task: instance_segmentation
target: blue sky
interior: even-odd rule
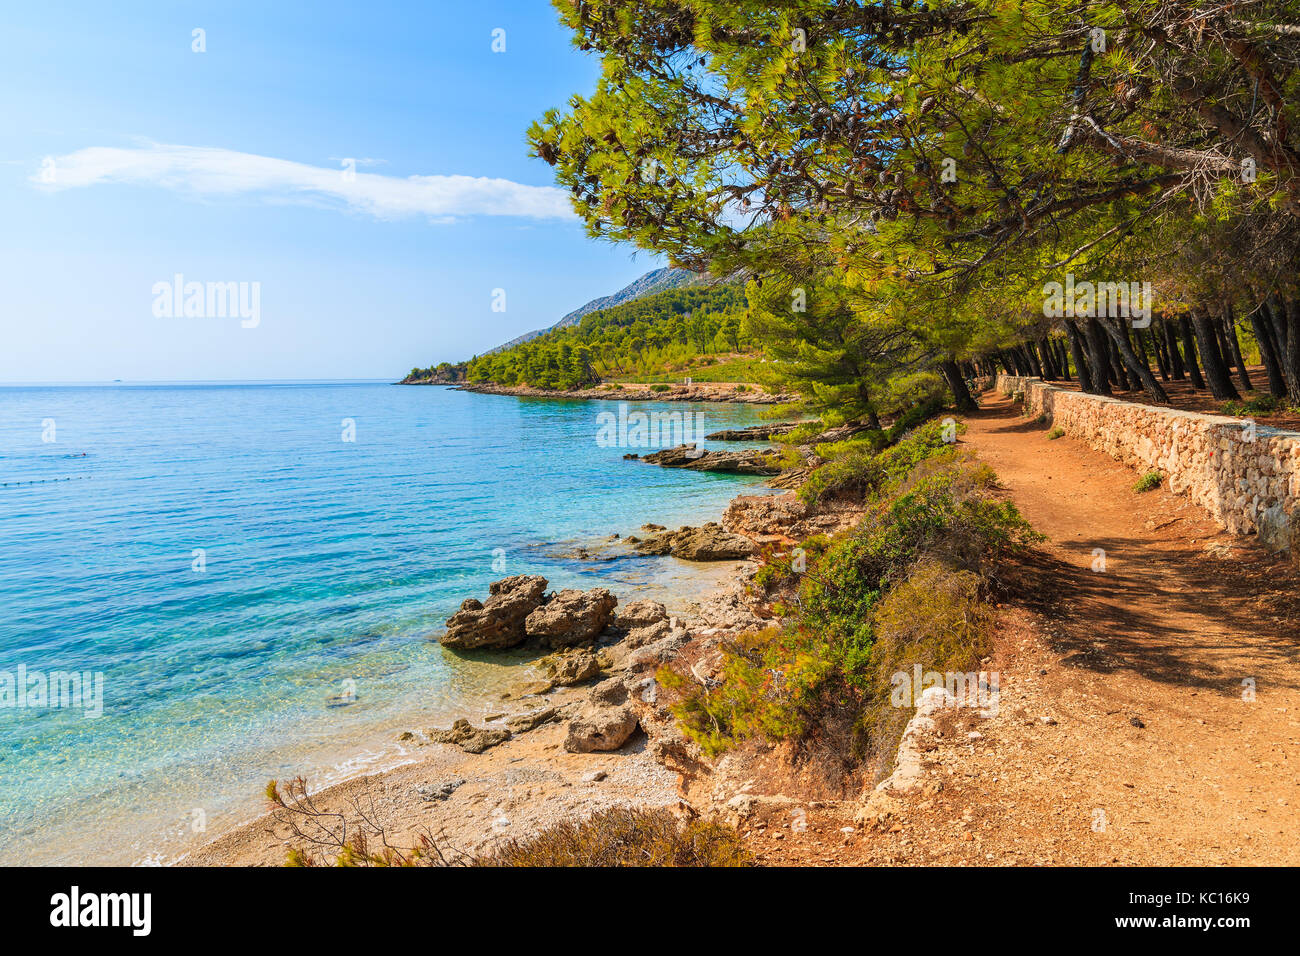
[[[96,3],[6,4],[0,15],[0,177],[0,278],[5,312],[0,381],[233,380],[396,377],[415,366],[462,358],[554,320],[593,297],[610,293],[662,261],[586,238],[544,163],[527,155],[524,131],[542,112],[594,87],[599,64],[574,49],[546,2],[320,2]],[[155,285],[179,274],[188,282],[260,283],[257,325],[228,317],[155,315]],[[505,289],[505,312],[492,311],[494,289]],[[491,50],[497,28],[505,30],[505,53]],[[203,30],[204,52],[193,52],[195,28]],[[354,178],[343,171],[346,158],[356,159]]]

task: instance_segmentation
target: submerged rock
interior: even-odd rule
[[[483,648],[511,648],[521,643],[528,637],[524,622],[542,602],[548,580],[541,576],[517,575],[491,583],[490,596],[485,603],[471,597],[463,602],[459,610],[447,620],[448,631],[438,640],[442,645],[452,649],[465,650]]]

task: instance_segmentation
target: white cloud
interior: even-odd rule
[[[254,196],[268,202],[340,205],[382,219],[419,215],[442,221],[461,216],[509,216],[542,219],[566,219],[574,217],[566,192],[557,188],[529,186],[498,178],[449,175],[396,177],[339,168],[319,167],[287,160],[217,148],[154,144],[136,148],[90,147],[45,160],[30,180],[44,190],[60,190],[110,183],[149,185],[202,196]],[[355,167],[370,165],[376,161],[357,159]]]

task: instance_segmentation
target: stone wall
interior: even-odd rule
[[[1238,534],[1258,533],[1262,544],[1275,552],[1292,548],[1294,556],[1300,556],[1300,518],[1296,517],[1300,496],[1300,433],[1257,426],[1249,420],[1183,411],[1136,403],[1059,388],[1035,378],[999,375],[994,386],[1005,395],[1021,396],[1028,416],[1043,415],[1063,432],[1142,472],[1159,471],[1169,492],[1185,495],[1208,511],[1223,528]]]

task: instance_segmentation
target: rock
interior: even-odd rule
[[[728,531],[764,541],[780,541],[791,537],[791,529],[795,524],[808,516],[808,507],[794,494],[776,495],[739,495],[731,501],[722,517],[722,525]]]
[[[541,638],[552,647],[558,648],[593,642],[610,621],[612,613],[617,604],[617,599],[607,588],[597,588],[589,591],[563,590],[527,615],[524,628],[528,636]]]
[[[416,793],[426,802],[442,801],[448,799],[452,793],[466,782],[463,778],[454,778],[434,784],[414,787]]]
[[[796,422],[781,423],[762,424],[740,429],[726,429],[707,435],[705,440],[716,441],[763,441],[775,436],[788,434],[802,423]]]
[[[624,605],[616,612],[615,621],[618,626],[629,629],[637,628],[667,620],[668,614],[664,605],[660,602],[648,600],[637,600]]]
[[[592,679],[600,674],[602,667],[601,659],[594,652],[577,650],[564,653],[554,654],[542,659],[539,664],[557,686],[571,686]]]
[[[610,678],[597,684],[588,695],[588,701],[597,706],[617,706],[627,702],[629,695],[627,688],[621,678]]]
[[[435,743],[455,744],[468,753],[479,754],[506,741],[511,736],[509,730],[498,728],[473,728],[467,719],[458,719],[449,730],[431,730],[425,733]]]
[[[671,623],[665,620],[659,622],[636,628],[630,631],[624,641],[625,645],[632,650],[654,642],[667,636],[671,630]]]
[[[554,681],[546,680],[521,683],[514,686],[499,696],[501,700],[509,700],[532,696],[539,696],[550,692],[556,685]]]
[[[691,445],[682,445],[642,456],[641,461],[666,467],[727,473],[774,476],[782,471],[781,465],[777,462],[775,449],[765,449],[734,451],[706,451]]]
[[[1269,552],[1278,553],[1291,549],[1294,535],[1293,520],[1286,512],[1282,504],[1279,503],[1262,511],[1258,520],[1258,540]],[[1300,519],[1294,522],[1300,528]]]
[[[595,770],[583,775],[581,779],[583,783],[590,783],[599,782],[605,780],[608,775],[606,771],[602,770]]]
[[[685,560],[700,561],[735,560],[750,557],[758,551],[757,545],[748,538],[726,531],[718,523],[710,522],[698,528],[684,527],[674,532],[664,532],[653,534],[633,546],[641,554],[664,555],[670,554]]]
[[[512,733],[518,734],[529,731],[555,718],[558,712],[556,707],[549,707],[529,713],[512,716],[506,720],[506,725]]]
[[[547,580],[540,576],[517,575],[491,583],[489,599],[484,603],[472,598],[463,602],[460,609],[447,622],[448,631],[438,640],[443,646],[458,650],[485,648],[509,648],[522,643],[527,637],[525,621],[542,602]]]
[[[570,722],[564,745],[566,750],[573,753],[585,753],[597,751],[611,751],[619,749],[636,731],[638,720],[628,704],[615,707],[585,707]]]
[[[633,651],[626,659],[628,667],[635,669],[663,664],[671,660],[680,648],[690,641],[690,634],[681,628],[672,632],[666,637]]]

